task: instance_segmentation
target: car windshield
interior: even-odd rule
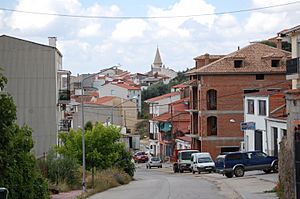
[[[195,151],[190,151],[186,152],[182,152],[181,155],[181,159],[184,160],[190,160],[192,154],[197,152]]]
[[[151,157],[151,161],[159,161],[161,160],[157,157],[153,157],[152,159]]]
[[[203,163],[212,162],[212,159],[209,157],[201,157],[199,158],[198,159],[198,163]]]

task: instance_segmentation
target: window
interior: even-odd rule
[[[239,160],[243,159],[242,156],[242,154],[241,153],[237,153],[235,154],[228,154],[226,158],[228,160]]]
[[[249,100],[248,98],[247,103],[247,113],[250,114],[254,114],[254,100]]]
[[[282,135],[283,136],[287,136],[287,130],[285,129],[281,129]]]
[[[243,60],[234,60],[234,68],[239,68],[243,67]]]
[[[207,119],[207,136],[216,136],[217,134],[217,117],[213,116],[209,117]]]
[[[256,80],[264,80],[264,74],[256,74]]]
[[[207,109],[210,110],[216,110],[217,108],[217,91],[213,89],[211,89],[207,91]]]
[[[280,63],[280,60],[271,60],[271,66],[274,67],[279,67]]]
[[[264,100],[258,100],[259,106],[259,115],[266,115],[266,101]]]

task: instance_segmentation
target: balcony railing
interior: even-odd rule
[[[299,61],[300,58],[298,57],[293,59],[287,60],[286,67],[286,75],[299,74],[300,74],[300,70]]]

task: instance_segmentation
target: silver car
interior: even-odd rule
[[[162,162],[159,157],[151,157],[146,164],[146,168],[149,169],[147,168],[151,169],[153,167],[162,168]]]

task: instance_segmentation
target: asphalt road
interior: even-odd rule
[[[177,174],[158,171],[161,169],[147,169],[142,165],[140,165],[135,174],[135,181],[131,182],[130,184],[118,187],[93,195],[88,199],[216,199],[231,198],[235,198],[234,196],[219,188],[217,184],[201,178],[197,178],[189,173]]]

